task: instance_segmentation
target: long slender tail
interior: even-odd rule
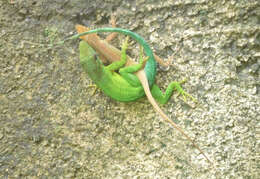
[[[197,148],[200,152],[208,161],[210,163],[214,166],[213,162],[208,158],[205,154],[186,133],[171,120],[169,118],[160,108],[153,97],[149,89],[149,87],[147,79],[142,77],[143,78],[139,78],[142,84],[146,95],[149,101],[157,112],[158,112],[161,117],[168,122],[175,128],[183,135],[193,144],[195,148]],[[145,75],[145,73],[142,74],[140,73],[136,75]]]

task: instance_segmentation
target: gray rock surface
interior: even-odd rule
[[[259,174],[259,126],[260,97],[259,93],[260,81],[260,5],[258,0],[241,1],[229,0],[201,0],[153,1],[145,0],[133,1],[111,0],[73,0],[59,1],[55,0],[33,1],[5,0],[0,2],[0,138],[0,178],[237,178],[256,178]],[[159,117],[145,98],[135,102],[127,103],[117,102],[107,97],[100,91],[91,97],[92,89],[86,87],[92,83],[79,65],[78,40],[68,42],[61,46],[49,48],[45,44],[50,45],[75,33],[74,25],[81,24],[92,27],[109,27],[109,20],[112,12],[116,15],[118,27],[129,29],[143,36],[160,57],[172,60],[173,65],[166,71],[159,69],[157,77],[157,84],[164,89],[171,81],[189,79],[182,87],[199,100],[199,104],[187,103],[179,96],[174,95],[166,105],[161,106],[170,118],[186,131],[215,163],[216,169],[212,168],[199,152],[175,130]],[[132,54],[138,55],[138,45],[132,44]]]

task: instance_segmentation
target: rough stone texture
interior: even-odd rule
[[[52,0],[35,1],[3,0],[0,4],[0,147],[0,178],[175,178],[256,178],[259,174],[259,140],[260,100],[259,96],[260,72],[260,5],[258,0],[215,0],[175,0],[157,1],[145,0],[133,1],[111,0],[68,0],[64,1]],[[166,72],[159,70],[156,83],[165,88],[170,81],[188,79],[183,88],[199,100],[199,104],[185,103],[181,97],[174,95],[167,105],[161,106],[171,119],[186,131],[215,163],[216,169],[211,168],[209,164],[195,148],[165,122],[160,119],[146,99],[142,99],[136,102],[126,103],[115,102],[100,92],[91,97],[92,90],[86,87],[91,82],[79,65],[77,45],[77,39],[58,47],[48,48],[45,44],[52,44],[74,33],[74,24],[82,24],[93,27],[108,27],[111,11],[117,15],[117,26],[132,30],[143,36],[160,56],[166,58],[174,54],[171,62],[175,65]],[[136,48],[132,53],[138,53]]]

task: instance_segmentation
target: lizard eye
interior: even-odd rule
[[[102,65],[102,63],[99,59],[99,55],[95,53],[93,56],[94,59],[97,64]]]
[[[94,54],[93,57],[96,61],[97,59],[97,54]]]
[[[93,56],[96,61],[100,60],[99,59],[99,56],[96,52]]]

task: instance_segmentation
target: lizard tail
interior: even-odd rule
[[[171,120],[169,118],[160,108],[155,100],[152,95],[149,89],[149,87],[147,79],[145,77],[141,77],[139,78],[142,84],[146,95],[149,101],[152,105],[154,109],[158,112],[161,117],[168,122],[175,128],[183,135],[185,136],[187,140],[191,142],[195,148],[199,150],[200,152],[208,161],[210,163],[214,166],[213,162],[208,158],[205,154],[186,133]],[[145,75],[144,71],[143,73],[138,73],[137,76],[139,75],[140,76]]]

